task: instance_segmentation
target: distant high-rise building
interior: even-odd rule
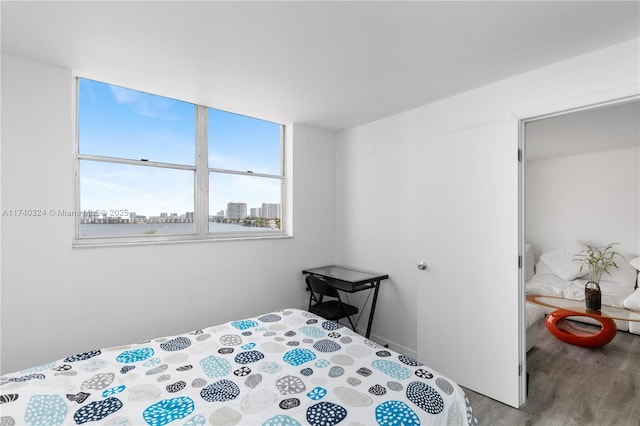
[[[261,217],[264,218],[271,219],[280,218],[280,204],[278,203],[262,203],[261,214],[262,212]]]
[[[251,208],[250,211],[250,216],[253,217],[261,217],[261,208]]]
[[[247,203],[240,203],[228,202],[227,207],[226,218],[233,220],[240,219],[244,219],[247,215]]]
[[[209,215],[209,220],[210,222],[213,221],[221,220],[225,218],[225,212],[224,210],[220,210],[214,215]]]

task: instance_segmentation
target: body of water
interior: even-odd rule
[[[80,224],[80,236],[84,237],[111,236],[132,236],[155,235],[173,235],[190,234],[194,233],[194,223],[167,223],[165,224]],[[269,231],[271,228],[249,227],[236,224],[229,224],[209,222],[209,232],[260,232]]]

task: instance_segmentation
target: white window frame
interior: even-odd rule
[[[75,104],[75,137],[74,152],[75,180],[74,201],[76,214],[73,247],[117,246],[200,242],[286,238],[290,237],[287,217],[289,213],[288,204],[289,197],[286,191],[287,179],[285,168],[287,125],[274,123],[280,125],[280,175],[269,174],[246,171],[211,168],[208,163],[208,111],[213,108],[192,103],[195,107],[195,165],[189,165],[121,158],[80,153],[79,126],[79,87],[81,76],[74,76]],[[96,161],[100,162],[194,171],[194,233],[190,234],[133,236],[100,236],[84,237],[80,235],[81,215],[80,182],[80,161]],[[209,178],[212,173],[221,174],[231,174],[280,180],[280,230],[274,230],[238,232],[209,232]]]

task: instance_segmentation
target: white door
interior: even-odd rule
[[[419,154],[420,179],[418,201],[418,243],[416,264],[424,261],[428,268],[422,272],[416,267],[418,303],[418,358],[436,370],[450,377],[463,386],[512,406],[519,407],[519,366],[520,362],[518,334],[519,285],[518,250],[518,121],[511,121],[426,137]]]

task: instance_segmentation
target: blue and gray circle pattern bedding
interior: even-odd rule
[[[465,393],[457,384],[411,358],[380,346],[343,326],[298,309],[287,309],[184,334],[126,346],[94,350],[0,378],[0,425],[59,425],[87,423],[117,425],[292,425],[476,425],[477,421]]]

